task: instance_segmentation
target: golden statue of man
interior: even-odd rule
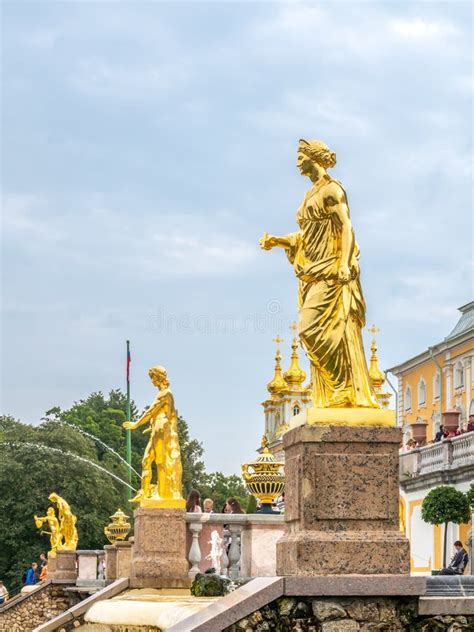
[[[53,555],[59,550],[76,550],[78,541],[78,535],[76,527],[77,517],[73,514],[69,505],[65,500],[56,493],[50,493],[49,500],[57,505],[58,513],[58,518],[53,507],[48,507],[46,515],[42,517],[34,516],[36,527],[41,528],[46,521],[50,529],[50,532],[44,531],[40,532],[50,535],[51,552]]]
[[[278,246],[284,249],[298,279],[299,335],[311,363],[312,397],[316,408],[347,407],[379,408],[368,372],[363,346],[361,331],[365,324],[366,309],[360,281],[359,248],[355,240],[346,193],[341,184],[329,176],[327,169],[336,165],[336,156],[324,142],[316,140],[301,140],[298,145],[297,165],[302,175],[309,177],[312,184],[296,214],[299,231],[281,237],[264,234],[259,243],[266,251]]]
[[[178,421],[173,395],[170,389],[166,369],[161,366],[155,366],[149,370],[149,375],[152,382],[159,390],[152,404],[138,421],[134,422],[128,421],[123,424],[124,428],[133,430],[145,424],[149,424],[143,433],[150,433],[150,438],[143,457],[142,466],[141,488],[131,502],[140,502],[142,506],[185,507],[185,502],[182,496],[182,467],[177,425]],[[153,466],[156,466],[156,483],[152,485],[153,475]]]
[[[50,535],[50,547],[51,545],[50,553],[54,556],[57,550],[61,548],[61,541],[60,526],[53,507],[48,507],[46,514],[47,515],[42,517],[34,516],[35,523],[37,528],[40,530],[47,521],[50,531],[41,530],[41,534],[45,534]]]
[[[56,493],[51,493],[49,496],[49,500],[57,505],[60,527],[60,545],[57,550],[76,550],[78,541],[78,535],[76,527],[77,517],[72,513],[69,503]]]

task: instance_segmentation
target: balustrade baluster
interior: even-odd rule
[[[199,565],[201,561],[201,551],[199,541],[199,535],[202,530],[202,526],[200,523],[192,522],[188,524],[192,535],[192,540],[189,552],[188,559],[191,565],[188,575],[192,578],[199,572],[200,572]]]
[[[240,535],[241,529],[241,525],[231,524],[229,527],[231,541],[228,555],[229,561],[229,576],[232,580],[240,576],[240,568],[239,564],[241,555],[241,540]]]

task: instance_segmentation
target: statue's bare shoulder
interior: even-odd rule
[[[347,204],[347,201],[345,192],[341,185],[335,180],[330,180],[322,189],[322,194],[324,198],[325,204],[328,206],[336,206],[340,204]]]

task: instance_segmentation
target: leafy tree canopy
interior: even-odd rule
[[[78,517],[79,548],[84,549],[100,548],[107,542],[102,530],[109,521],[109,517],[119,507],[132,516],[133,509],[128,502],[127,487],[107,474],[112,473],[123,481],[128,482],[127,466],[99,442],[105,444],[126,458],[126,434],[121,425],[126,419],[126,396],[119,390],[112,390],[106,397],[100,392],[93,393],[66,410],[56,407],[49,409],[40,426],[31,426],[6,415],[0,417],[0,549],[0,576],[11,589],[19,583],[24,569],[37,559],[40,552],[49,550],[49,538],[41,535],[33,520],[34,514],[43,515],[49,505],[48,496],[54,490],[67,500]],[[202,444],[191,437],[186,421],[180,417],[178,425],[183,467],[183,495],[187,495],[192,488],[198,489],[202,496],[214,499],[215,511],[220,511],[227,497],[235,496],[245,509],[248,495],[240,476],[226,476],[220,472],[207,474],[202,458],[204,451]],[[132,435],[132,466],[140,473],[142,458],[149,436],[137,430]],[[138,417],[137,407],[131,402],[132,420]],[[134,488],[139,486],[139,478],[133,473],[132,482]],[[99,441],[83,433],[93,434]],[[99,471],[98,467],[104,468],[107,472]]]
[[[69,502],[78,519],[79,547],[84,549],[101,547],[107,542],[102,530],[109,521],[109,516],[120,506],[127,509],[126,487],[90,464],[98,465],[94,443],[74,430],[52,420],[37,427],[30,426],[6,417],[0,417],[0,526],[1,541],[0,552],[0,576],[12,589],[17,585],[25,568],[38,558],[40,552],[49,550],[49,541],[36,527],[33,518],[34,514],[43,515],[50,504],[48,497],[51,492],[56,491]],[[107,455],[100,464],[120,478],[126,479],[126,467]],[[91,464],[75,458],[74,454],[88,460]]]
[[[423,501],[422,508],[422,518],[426,523],[437,525],[452,522],[459,524],[468,522],[470,518],[469,501],[464,493],[451,486],[438,486],[429,492]]]
[[[471,483],[469,490],[466,493],[466,495],[470,509],[474,512],[474,483]]]

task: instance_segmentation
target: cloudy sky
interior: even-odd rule
[[[282,251],[261,252],[257,240],[264,231],[279,234],[295,230],[294,214],[308,185],[294,166],[298,138],[322,138],[337,152],[338,162],[332,174],[346,185],[361,256],[368,322],[378,324],[381,366],[391,367],[444,338],[457,321],[457,308],[472,299],[471,155],[472,143],[472,7],[470,3],[362,2],[283,3],[269,2],[3,2],[2,177],[2,411],[35,424],[52,405],[67,407],[93,391],[124,387],[125,339],[132,340],[133,396],[141,409],[155,394],[145,371],[157,362],[167,366],[179,411],[189,422],[191,434],[204,442],[208,468],[232,472],[253,455],[264,427],[261,406],[273,368],[274,335],[284,336],[284,365],[288,365],[289,323],[296,313],[296,281]]]

